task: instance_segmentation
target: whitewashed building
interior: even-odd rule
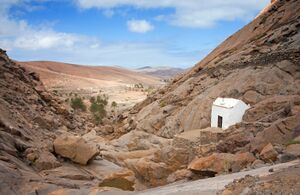
[[[223,129],[227,129],[229,126],[233,125],[242,121],[242,118],[245,112],[249,107],[250,109],[250,105],[245,104],[243,101],[237,99],[229,98],[217,98],[213,103],[212,107],[211,116],[211,127],[218,127]]]

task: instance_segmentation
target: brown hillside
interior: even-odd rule
[[[231,97],[241,99],[248,103],[254,108],[260,101],[270,101],[277,96],[286,98],[285,104],[290,101],[290,96],[299,96],[299,51],[300,39],[299,32],[300,2],[296,0],[290,1],[276,1],[253,21],[227,39],[187,73],[174,79],[173,83],[169,85],[134,108],[130,113],[136,113],[137,130],[142,130],[166,137],[172,137],[179,132],[195,129],[204,128],[210,126],[210,114],[212,101],[218,97]]]
[[[122,179],[130,185],[133,185],[134,177],[133,172],[118,166],[106,160],[95,157],[99,154],[99,150],[95,143],[88,142],[89,136],[81,137],[80,134],[91,130],[92,124],[82,116],[77,114],[73,114],[66,109],[63,102],[46,90],[36,73],[26,69],[8,58],[4,50],[0,49],[0,174],[0,194],[47,194],[64,189],[71,190],[66,194],[88,194],[95,188],[107,177],[120,176],[124,175],[131,180]],[[97,144],[105,143],[105,139],[98,137]],[[80,192],[74,192],[80,189]]]
[[[57,62],[45,61],[35,61],[31,62],[17,62],[25,67],[38,73],[46,87],[51,89],[52,88],[76,89],[79,88],[106,88],[110,87],[125,86],[130,84],[134,84],[141,83],[147,86],[151,86],[160,85],[161,83],[158,78],[145,75],[124,69],[115,67],[95,66],[87,66],[71,64]]]

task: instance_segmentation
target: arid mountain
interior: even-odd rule
[[[143,74],[137,73],[133,71],[115,67],[97,66],[87,66],[71,64],[57,62],[45,61],[35,61],[31,62],[17,62],[27,68],[38,73],[40,76],[44,84],[48,88],[69,88],[74,89],[78,88],[105,87],[126,86],[126,85],[142,83],[144,85],[149,86],[153,86],[161,84],[161,83],[157,77],[148,76]]]
[[[169,79],[182,73],[188,70],[186,69],[179,68],[167,67],[154,67],[147,66],[136,69],[135,71],[146,74],[152,76],[157,77],[163,79]]]

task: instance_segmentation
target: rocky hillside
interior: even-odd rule
[[[117,172],[116,177],[121,177],[121,181],[127,183],[124,188],[131,191],[135,176],[132,171],[120,167],[108,161],[99,159],[99,150],[96,144],[89,142],[81,136],[90,126],[89,122],[77,115],[74,115],[68,111],[57,97],[46,91],[37,74],[27,70],[8,58],[4,50],[0,50],[0,174],[0,194],[47,194],[53,191],[64,189],[70,190],[67,194],[73,194],[75,190],[81,189],[81,194],[87,194],[100,184],[103,181],[110,181],[108,177],[114,177]],[[103,141],[98,139],[97,144]]]
[[[141,130],[161,136],[171,138],[178,133],[195,129],[205,128],[210,126],[210,115],[212,102],[218,97],[229,97],[241,99],[252,107],[246,115],[245,122],[257,122],[262,119],[266,125],[270,125],[281,117],[271,117],[271,115],[280,110],[282,106],[289,103],[294,108],[295,102],[299,97],[299,55],[300,35],[299,31],[300,25],[299,15],[300,11],[300,2],[296,0],[287,1],[283,0],[273,2],[271,6],[260,15],[256,19],[226,40],[215,49],[205,58],[197,64],[187,73],[174,79],[173,83],[167,86],[138,105],[131,112],[136,122],[136,129]],[[266,105],[273,107],[269,112],[262,113]],[[260,114],[255,117],[254,112]]]
[[[114,141],[114,145],[119,145],[113,153],[108,151],[103,153],[104,156],[119,164],[126,166],[133,170],[137,176],[150,186],[161,185],[183,179],[209,177],[224,173],[237,172],[241,170],[263,166],[267,163],[281,163],[300,157],[300,146],[299,142],[300,126],[300,0],[278,0],[271,3],[263,12],[250,23],[227,39],[188,72],[175,78],[171,84],[158,91],[119,118],[125,123],[121,131],[129,133]],[[226,131],[210,128],[210,118],[212,102],[218,97],[225,97],[241,99],[252,107],[246,111],[242,122],[230,127]],[[143,141],[154,135],[160,136],[164,142],[152,141]],[[159,147],[154,147],[155,143],[160,143]]]

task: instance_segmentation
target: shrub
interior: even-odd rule
[[[114,100],[111,104],[112,109],[113,108],[116,108],[117,106],[117,104]]]
[[[163,100],[159,102],[159,106],[161,107],[165,107],[166,106],[166,102],[164,102]]]
[[[101,104],[102,103],[92,102],[90,107],[90,111],[93,113],[99,112],[103,112],[104,109],[105,111],[105,105]]]
[[[87,111],[86,110],[86,105],[85,105],[80,97],[74,97],[76,98],[71,98],[71,107],[75,110]]]
[[[105,117],[107,113],[105,108],[108,103],[108,97],[105,95],[101,95],[103,96],[97,96],[97,98],[93,97],[90,98],[91,105],[90,107],[90,111],[92,112],[94,119],[95,124],[97,124],[97,125],[101,123],[103,118]]]
[[[94,124],[98,125],[102,122],[102,118],[104,117],[99,116],[101,115],[97,113],[93,113],[94,120]]]
[[[90,103],[92,103],[96,101],[95,97],[91,97],[90,99]]]
[[[96,102],[99,104],[103,104],[105,107],[108,103],[108,96],[104,94],[105,95],[99,96],[97,96]]]

